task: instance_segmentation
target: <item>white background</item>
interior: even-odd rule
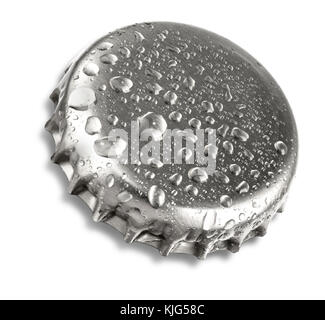
[[[324,144],[325,116],[324,96],[325,74],[325,1],[317,1],[223,1],[130,0],[52,1],[12,1],[1,1],[0,38],[1,145],[0,262],[0,298],[123,299],[204,299],[325,298],[325,208]],[[49,161],[53,148],[51,137],[43,128],[52,108],[47,98],[66,64],[78,51],[99,37],[117,28],[142,21],[171,21],[192,24],[218,33],[238,44],[258,59],[272,74],[285,92],[295,114],[300,140],[300,150],[297,174],[292,186],[285,212],[273,222],[266,237],[246,244],[238,254],[216,254],[201,262],[190,256],[176,255],[166,258],[160,256],[157,250],[140,244],[126,245],[119,234],[110,227],[93,223],[88,208],[76,197],[67,195],[67,182],[60,168]]]

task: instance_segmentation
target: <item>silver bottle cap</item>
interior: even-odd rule
[[[257,236],[263,236],[272,217],[282,209],[296,167],[297,149],[297,133],[294,119],[286,98],[270,74],[250,55],[233,43],[213,33],[191,26],[173,23],[144,23],[120,29],[103,37],[72,62],[51,96],[56,109],[46,126],[54,137],[56,148],[51,160],[61,166],[69,180],[69,192],[82,198],[90,207],[95,221],[107,223],[120,231],[128,242],[138,241],[157,247],[164,256],[172,252],[192,254],[203,259],[210,253],[224,249],[237,252],[244,241]]]

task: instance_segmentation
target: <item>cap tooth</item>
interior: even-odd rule
[[[60,90],[59,88],[55,88],[51,94],[49,98],[50,98],[53,103],[56,104],[58,103],[60,94]]]
[[[96,204],[93,210],[93,214],[92,217],[95,222],[103,222],[111,214],[110,211],[106,210],[103,210],[104,201],[105,187],[103,186],[98,190]]]
[[[255,232],[255,236],[258,237],[262,237],[266,235],[269,222],[268,221],[264,223],[258,227],[254,230]]]
[[[200,260],[204,260],[206,259],[208,254],[211,252],[211,247],[212,249],[211,245],[199,245],[195,253],[195,256]]]
[[[57,117],[55,113],[54,113],[48,121],[46,122],[45,127],[46,130],[52,133],[53,132],[58,130],[59,128],[57,120]]]
[[[79,173],[75,172],[71,178],[69,182],[68,191],[71,194],[75,195],[79,194],[86,189],[87,184],[93,179],[93,175],[91,174],[84,176],[80,175]]]
[[[68,161],[75,148],[74,144],[69,143],[69,144],[64,141],[66,140],[62,140],[58,146],[56,150],[52,156],[51,159],[54,163],[59,164],[62,162]]]
[[[239,240],[235,238],[231,238],[233,239],[227,240],[227,248],[230,252],[235,253],[237,253],[240,249],[241,244]]]
[[[124,236],[124,240],[128,243],[133,243],[141,234],[144,230],[143,229],[139,229],[132,226],[128,225]]]
[[[178,241],[174,241],[172,242],[165,240],[166,241],[162,241],[160,248],[160,252],[162,256],[167,256],[171,254],[175,249],[175,248],[178,243]]]
[[[285,204],[283,204],[277,209],[277,213],[283,213],[284,212],[284,208]]]

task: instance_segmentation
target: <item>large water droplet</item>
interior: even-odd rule
[[[208,113],[213,113],[214,111],[214,107],[212,103],[208,101],[202,101],[201,105],[204,110]]]
[[[233,144],[229,141],[224,141],[222,146],[223,146],[224,149],[227,153],[232,154],[233,154],[234,150]]]
[[[132,194],[131,194],[127,191],[123,191],[121,192],[117,195],[117,197],[118,201],[122,203],[130,202],[129,201],[133,198]]]
[[[111,141],[110,137],[106,137],[95,141],[94,146],[95,152],[100,156],[110,158],[119,158],[127,148],[127,142],[121,138],[116,136],[115,141]]]
[[[198,188],[192,185],[189,185],[185,187],[185,191],[192,196],[197,196],[198,194]]]
[[[99,68],[97,64],[91,62],[89,63],[85,66],[84,65],[83,72],[88,76],[94,76],[98,75],[99,72]]]
[[[218,154],[218,147],[212,144],[209,144],[205,146],[204,151],[204,155],[207,156],[211,157],[212,159],[216,159]]]
[[[229,129],[229,126],[225,124],[221,125],[217,130],[218,134],[223,137],[225,137]]]
[[[93,135],[99,133],[102,127],[102,125],[100,120],[98,117],[92,116],[93,117],[89,117],[87,120],[85,128],[86,132],[90,135]]]
[[[177,173],[175,174],[173,174],[169,179],[169,181],[173,184],[177,186],[182,182],[182,175]]]
[[[112,46],[113,48],[113,44],[109,42],[107,42],[105,41],[98,45],[98,49],[102,51],[109,50]]]
[[[112,54],[105,54],[100,57],[100,61],[105,64],[115,65],[118,60],[118,57],[116,55]]]
[[[239,128],[235,127],[234,127],[231,132],[231,136],[232,136],[244,142],[248,140],[249,138],[249,134],[243,130]]]
[[[151,93],[155,95],[159,95],[160,91],[164,89],[157,83],[153,83],[155,84],[148,83],[146,86],[147,90],[148,88],[149,93]]]
[[[113,186],[115,182],[115,180],[114,175],[110,174],[106,177],[106,186],[109,188],[113,187]]]
[[[109,123],[110,124],[114,126],[118,123],[118,119],[119,120],[117,116],[113,114],[110,114],[107,119]]]
[[[191,77],[189,76],[184,79],[184,84],[188,89],[193,90],[195,86],[195,80]],[[176,64],[178,63],[175,60]]]
[[[199,183],[203,183],[207,181],[208,179],[208,175],[206,171],[202,168],[197,167],[190,169],[188,173],[188,177],[192,180]]]
[[[233,175],[238,176],[240,174],[241,170],[240,166],[236,164],[231,164],[229,167],[230,170],[232,174],[235,174]]]
[[[155,185],[154,185],[150,187],[148,194],[148,198],[149,202],[153,208],[158,208],[162,206],[165,202],[165,192],[157,186]]]
[[[216,170],[214,173],[214,175],[217,179],[219,181],[223,183],[228,184],[230,181],[229,177],[224,173],[221,171]]]
[[[95,93],[91,88],[83,87],[79,87],[72,91],[69,97],[68,102],[69,107],[79,110],[85,110],[92,104],[96,102],[96,98]]]
[[[117,76],[110,79],[110,84],[111,88],[117,92],[119,92],[128,93],[131,89],[133,85],[133,82],[128,78],[120,76]]]
[[[249,184],[245,181],[243,181],[236,187],[236,191],[240,194],[246,193],[248,192],[250,187],[249,188]]]
[[[201,121],[195,118],[193,118],[189,120],[189,124],[192,128],[196,129],[200,129],[201,125]]]
[[[288,149],[285,143],[281,141],[277,141],[274,145],[274,146],[276,150],[279,154],[284,155],[287,153]]]
[[[227,195],[222,195],[220,198],[220,202],[222,206],[228,208],[232,206],[232,199]]]
[[[158,141],[162,139],[162,137],[165,132],[167,128],[167,124],[163,116],[159,115],[156,114],[152,112],[149,112],[144,115],[143,116],[138,118],[139,129],[140,137],[141,140],[147,141],[150,136],[154,141]]]
[[[180,122],[182,118],[182,114],[181,113],[177,111],[174,111],[170,113],[169,118],[174,121],[176,122]]]
[[[164,100],[166,104],[173,105],[176,103],[178,97],[177,97],[176,93],[171,91],[167,91],[164,96]]]

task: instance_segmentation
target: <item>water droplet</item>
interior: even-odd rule
[[[201,125],[201,121],[195,118],[193,118],[189,120],[189,124],[192,128],[196,129],[200,129]]]
[[[231,132],[231,136],[232,136],[244,142],[248,140],[249,138],[249,134],[243,130],[239,128],[235,127],[234,127]]]
[[[232,199],[227,195],[222,195],[220,198],[220,202],[222,206],[228,208],[232,206]]]
[[[117,76],[110,79],[110,84],[111,88],[117,92],[119,92],[128,93],[131,89],[133,85],[133,82],[128,78],[126,78],[121,76]]]
[[[191,77],[189,76],[184,79],[184,84],[188,89],[193,90],[195,86],[195,80]],[[175,60],[176,64],[177,66],[177,63]],[[171,65],[174,66],[176,65]]]
[[[220,112],[223,110],[223,104],[222,103],[217,101],[215,104],[216,109]]]
[[[215,123],[215,119],[211,116],[207,116],[205,119],[208,124],[213,125]]]
[[[143,116],[138,118],[139,129],[140,137],[141,140],[147,141],[150,136],[155,141],[157,141],[161,140],[167,128],[167,124],[163,116],[156,114],[152,112],[149,112],[144,115]]]
[[[99,68],[97,64],[91,62],[89,63],[85,66],[84,65],[83,72],[88,76],[97,76],[99,72]]]
[[[88,118],[86,123],[85,130],[89,135],[93,135],[99,133],[102,127],[102,125],[100,119],[94,116],[92,116]]]
[[[188,177],[192,180],[199,183],[203,183],[207,181],[208,180],[208,176],[207,172],[204,169],[197,167],[190,169],[188,173]]]
[[[145,178],[149,180],[151,180],[155,178],[155,174],[153,172],[149,171],[148,170],[145,174]]]
[[[130,202],[129,201],[133,198],[132,194],[131,194],[127,191],[126,190],[121,192],[117,195],[117,197],[118,201],[122,203]]]
[[[233,144],[229,141],[225,141],[224,140],[223,145],[224,150],[230,154],[233,154],[234,150]]]
[[[180,122],[182,118],[182,114],[181,113],[177,111],[174,111],[170,113],[169,118],[174,121],[176,122]]]
[[[119,158],[127,148],[127,142],[121,138],[116,136],[115,141],[110,141],[112,140],[108,138],[110,137],[106,137],[95,141],[94,146],[95,151],[99,156],[111,158]]]
[[[223,125],[221,125],[217,130],[218,134],[223,137],[225,137],[229,129],[229,126],[225,124]]]
[[[181,149],[177,151],[177,156],[182,159],[182,161],[186,162],[191,159],[191,158],[193,154],[192,150],[191,150],[187,148],[181,148]]]
[[[240,221],[244,221],[246,217],[245,213],[240,213],[239,218]]]
[[[155,84],[148,83],[146,86],[147,90],[148,88],[149,93],[156,95],[159,95],[160,91],[164,90],[163,89],[158,83],[153,83]]]
[[[185,191],[192,196],[197,196],[198,194],[198,188],[192,185],[189,185],[185,187]]]
[[[114,175],[110,174],[106,177],[106,186],[109,188],[113,187],[113,186],[115,182],[115,180]]]
[[[201,105],[204,110],[208,113],[213,113],[214,111],[214,107],[212,103],[208,101],[202,101]]]
[[[260,173],[258,170],[254,169],[255,170],[251,170],[250,175],[255,179],[257,179],[259,177]]]
[[[230,88],[228,84],[227,84],[224,86],[225,90],[225,99],[227,102],[231,102],[233,97],[232,96]]]
[[[134,34],[136,41],[141,42],[145,39],[145,38],[142,33],[138,32],[140,31],[135,31]]]
[[[231,164],[229,167],[231,173],[235,175],[236,176],[238,176],[240,174],[241,170],[240,166],[236,164]]]
[[[173,174],[169,179],[169,181],[173,184],[177,186],[182,182],[182,175],[177,173],[175,174]]]
[[[254,156],[249,150],[245,149],[243,151],[244,156],[247,158],[251,161],[254,159]]]
[[[120,54],[126,58],[129,58],[131,56],[131,52],[130,51],[127,47],[123,47],[119,49]]]
[[[117,116],[113,114],[112,114],[110,115],[109,115],[107,119],[109,123],[110,124],[114,126],[118,123],[118,119],[119,120]]]
[[[100,57],[100,61],[105,64],[115,65],[118,60],[118,57],[116,55],[112,54],[105,54]]]
[[[245,181],[243,181],[236,187],[236,191],[240,194],[246,193],[248,192],[250,187],[249,188],[249,184]]]
[[[151,68],[146,68],[145,71],[145,75],[150,77],[154,77],[158,79],[158,80],[162,78],[162,74],[159,72]]]
[[[223,183],[228,184],[230,181],[229,177],[224,173],[221,171],[216,170],[214,173],[214,175],[217,179],[219,181]]]
[[[160,160],[153,158],[152,158],[148,160],[148,163],[151,167],[159,169],[160,168],[163,166],[163,162],[160,161]]]
[[[92,89],[85,87],[79,87],[72,91],[69,97],[68,102],[69,107],[73,108],[77,110],[85,110],[92,104],[96,102],[96,98],[95,93]]]
[[[98,49],[102,51],[108,50],[113,47],[113,44],[109,42],[102,42],[102,43],[98,45]]]
[[[103,92],[106,91],[107,88],[105,84],[103,84],[99,86],[99,91]]]
[[[177,97],[176,93],[175,93],[171,91],[167,91],[164,95],[164,100],[166,104],[173,105],[176,103],[178,97]]]
[[[137,103],[138,103],[140,99],[139,95],[135,94],[132,94],[131,96],[131,100]]]
[[[148,198],[149,202],[153,208],[158,208],[162,206],[165,202],[165,192],[157,186],[155,185],[154,185],[150,187],[148,194]]]
[[[229,230],[233,228],[235,225],[235,221],[233,219],[229,220],[225,225],[224,228],[225,230]]]
[[[212,159],[216,159],[218,154],[218,147],[212,144],[209,144],[205,146],[204,151],[205,156],[208,156],[212,158]]]
[[[275,148],[277,152],[283,156],[287,154],[288,149],[285,143],[281,141],[277,141],[274,145]]]

